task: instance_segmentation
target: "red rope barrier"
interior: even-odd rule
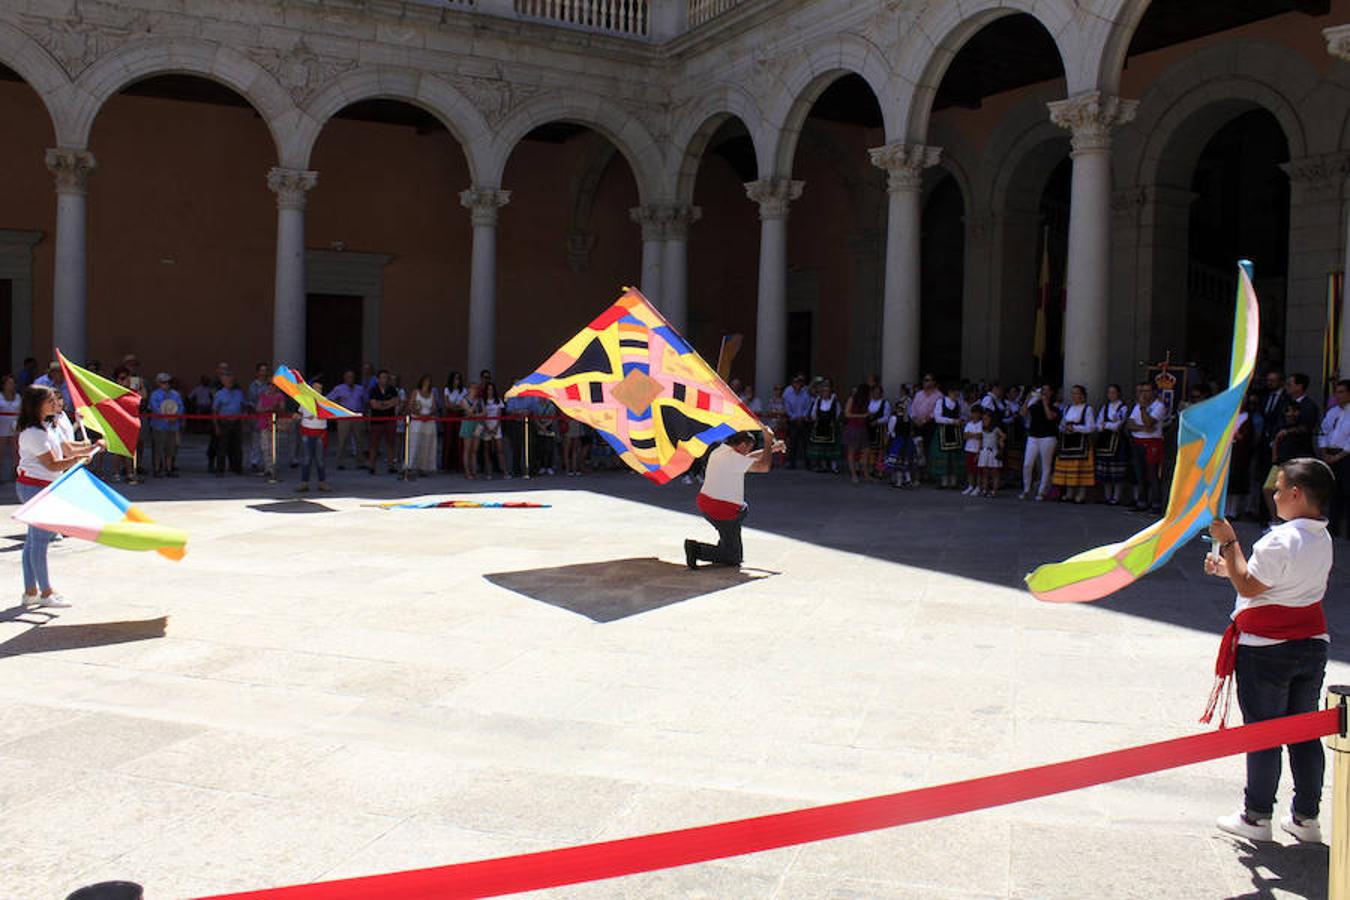
[[[860,800],[630,838],[427,869],[218,896],[209,900],[372,900],[444,900],[495,896],[617,877],[871,831],[1004,805],[1241,753],[1310,740],[1342,731],[1341,709],[1333,708],[1016,771]]]

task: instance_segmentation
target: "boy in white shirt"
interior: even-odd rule
[[[1334,475],[1323,461],[1304,457],[1281,463],[1274,495],[1278,516],[1283,520],[1255,543],[1250,560],[1246,560],[1231,524],[1218,518],[1209,526],[1217,553],[1206,557],[1205,572],[1229,578],[1237,592],[1232,621],[1223,639],[1216,669],[1216,682],[1205,721],[1220,701],[1228,678],[1235,674],[1238,700],[1246,724],[1319,709],[1330,640],[1322,605],[1333,560],[1333,544],[1324,515],[1335,491]],[[1217,821],[1219,829],[1253,840],[1272,840],[1271,818],[1281,769],[1281,751],[1278,747],[1247,754],[1247,779],[1244,808]],[[1325,763],[1322,745],[1317,739],[1288,746],[1294,793],[1290,814],[1280,826],[1300,841],[1320,842],[1319,811]]]

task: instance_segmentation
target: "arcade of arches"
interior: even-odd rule
[[[671,40],[576,35],[556,23],[516,22],[510,35],[463,37],[485,14],[466,9],[412,17],[392,30],[371,10],[342,26],[316,12],[284,15],[268,0],[245,0],[196,17],[137,0],[94,20],[38,0],[23,17],[0,9],[0,296],[0,369],[60,347],[73,357],[112,360],[129,351],[188,382],[223,359],[242,367],[267,358],[330,373],[369,360],[410,378],[492,366],[505,378],[524,373],[630,284],[637,283],[707,356],[727,332],[747,335],[736,373],[764,391],[797,370],[851,383],[878,372],[889,388],[920,373],[1022,381],[1039,374],[1099,389],[1167,353],[1222,377],[1237,258],[1253,258],[1262,305],[1262,354],[1267,364],[1320,372],[1328,277],[1347,264],[1350,128],[1350,0],[1229,4],[1216,0],[929,4],[747,1]],[[1033,358],[1035,309],[1045,279],[1051,298],[1045,355]]]

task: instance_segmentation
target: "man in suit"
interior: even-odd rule
[[[1264,394],[1261,401],[1262,419],[1261,429],[1256,438],[1249,478],[1253,488],[1248,494],[1253,498],[1250,512],[1257,520],[1265,520],[1269,512],[1261,501],[1264,484],[1273,462],[1272,446],[1276,435],[1284,425],[1284,408],[1288,401],[1283,373],[1277,369],[1266,373]]]

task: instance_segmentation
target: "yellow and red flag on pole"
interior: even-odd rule
[[[1330,395],[1337,380],[1341,378],[1340,346],[1343,323],[1343,310],[1344,272],[1334,271],[1328,275],[1326,318],[1324,329],[1323,368],[1323,390]]]
[[[141,398],[138,393],[70,362],[58,348],[56,353],[77,414],[84,426],[101,433],[110,452],[128,457],[134,457],[139,438],[140,424],[139,410]]]

